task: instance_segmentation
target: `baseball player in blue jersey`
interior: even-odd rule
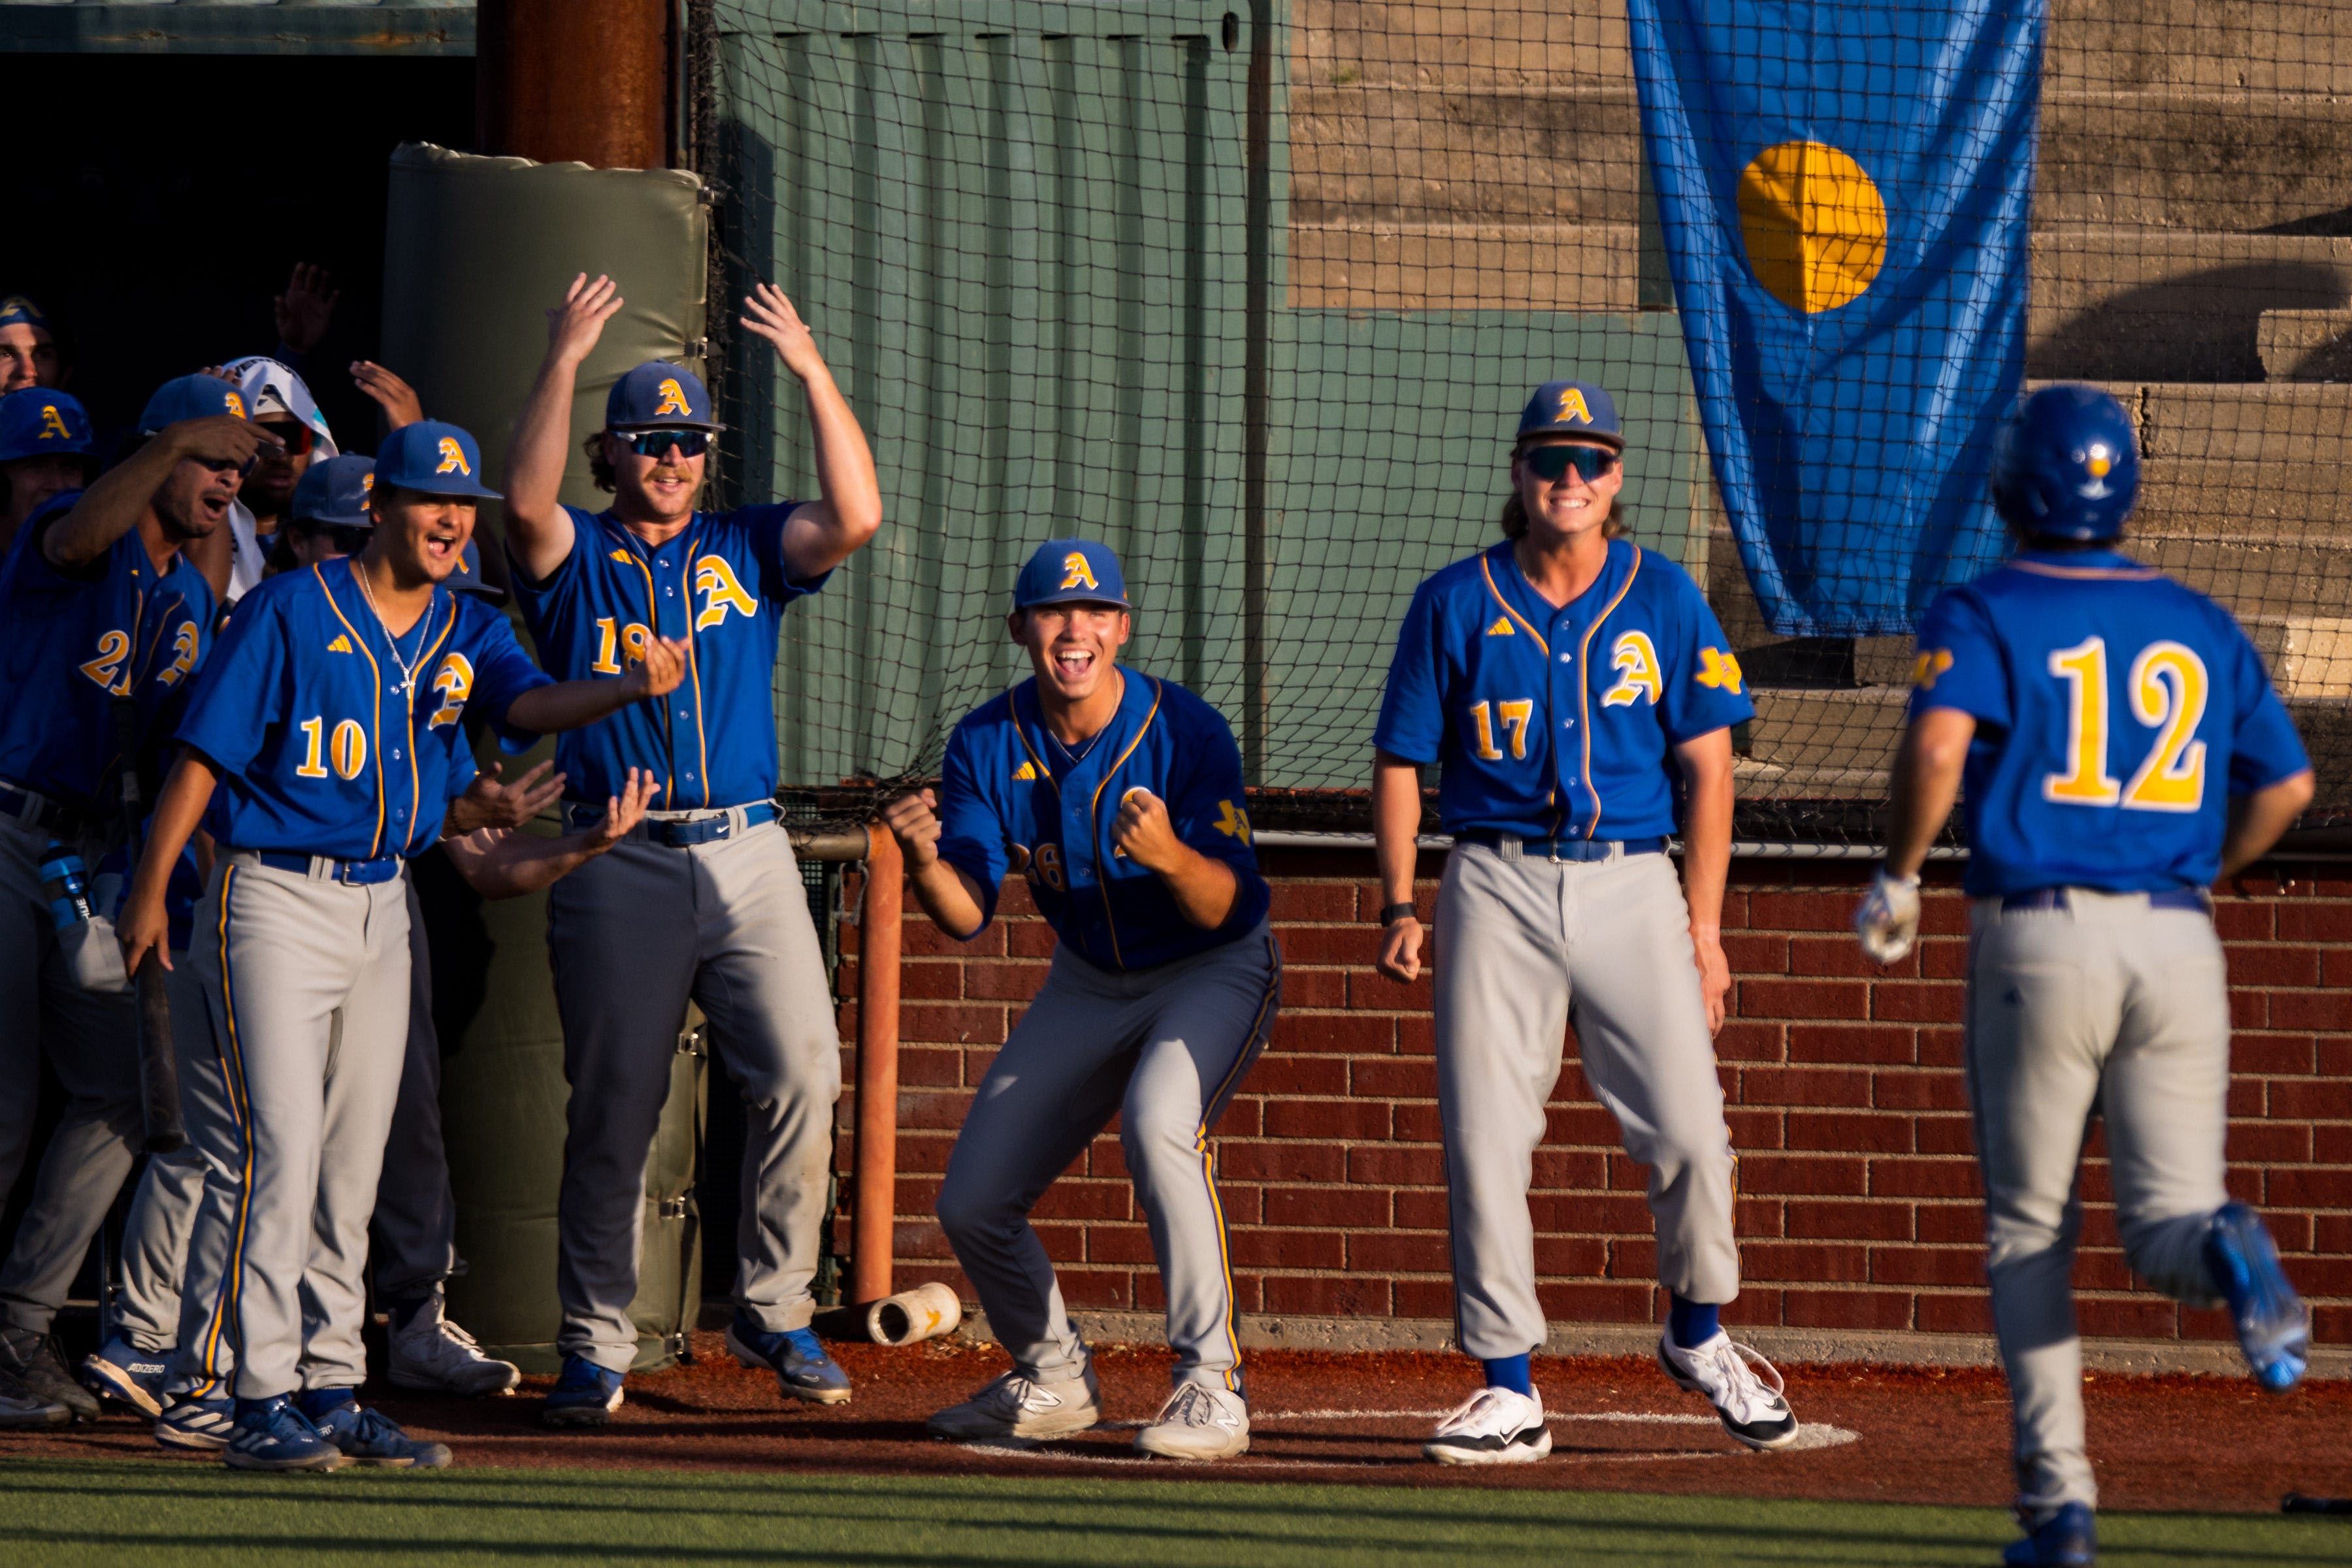
[[[956,1439],[1028,1439],[1082,1430],[1100,1418],[1098,1384],[1028,1212],[1114,1115],[1165,1288],[1175,1388],[1135,1443],[1147,1455],[1214,1460],[1245,1452],[1249,1439],[1224,1226],[1209,1134],[1264,1046],[1279,1003],[1281,963],[1266,921],[1270,893],[1255,863],[1238,749],[1223,717],[1185,688],[1116,665],[1132,625],[1119,563],[1093,541],[1053,540],[1037,549],[1017,578],[1008,630],[1029,655],[1035,675],[962,718],[949,740],[940,788],[894,801],[887,812],[919,901],[942,932],[968,942],[989,924],[1007,869],[1021,870],[1058,939],[1051,972],[983,1079],[950,1159],[936,1207],[943,1228],[1014,1367],[971,1399],[930,1417],[933,1435]]]
[[[677,683],[683,650],[659,640],[643,666],[614,679],[554,685],[528,660],[504,616],[449,589],[484,489],[473,438],[455,426],[425,421],[393,432],[378,452],[366,551],[269,579],[243,598],[191,696],[180,744],[125,910],[122,945],[132,966],[168,942],[168,876],[199,822],[221,848],[195,921],[190,960],[205,987],[234,1124],[192,1238],[189,1304],[207,1319],[193,1335],[184,1308],[181,1354],[219,1379],[223,1345],[234,1347],[235,1419],[223,1458],[239,1469],[331,1469],[345,1461],[407,1468],[447,1464],[445,1447],[415,1441],[355,1399],[366,1368],[360,1337],[367,1227],[404,1053],[410,980],[404,860],[441,837],[446,806],[474,776],[462,720],[470,700],[506,698],[493,720],[510,734],[574,728]],[[207,1217],[218,1213],[228,1247],[209,1300],[194,1288]]]
[[[715,422],[705,386],[686,368],[656,361],[635,368],[611,388],[604,429],[587,438],[592,471],[615,500],[602,514],[559,505],[577,370],[622,302],[610,280],[579,279],[551,316],[549,353],[516,428],[507,484],[508,545],[523,613],[550,669],[581,678],[629,668],[656,637],[677,637],[688,649],[688,681],[666,702],[641,702],[558,743],[558,763],[586,812],[635,766],[656,774],[660,808],[624,844],[558,885],[551,895],[549,934],[571,1090],[559,1219],[562,1372],[542,1411],[551,1426],[601,1425],[619,1405],[638,1339],[627,1310],[636,1292],[645,1171],[689,998],[699,1005],[748,1110],[731,1350],[747,1364],[771,1368],[786,1397],[838,1405],[852,1388],[810,1328],[840,1082],[839,1043],[821,951],[796,862],[774,806],[779,757],[772,687],[782,613],[873,536],[880,524],[879,488],[865,436],[790,300],[765,284],[747,301],[746,330],[769,341],[804,390],[820,500],[711,513],[695,510]]]
[[[187,376],[164,384],[142,411],[143,445],[89,489],[58,495],[25,522],[0,576],[0,1194],[14,1182],[29,1141],[40,1052],[45,1049],[68,1097],[65,1115],[44,1156],[31,1205],[0,1274],[0,1371],[88,1420],[99,1406],[68,1374],[48,1328],[89,1243],[132,1166],[141,1129],[136,1016],[131,994],[85,991],[69,973],[40,868],[52,844],[76,852],[93,868],[124,836],[115,819],[120,755],[117,704],[133,703],[141,731],[197,665],[213,625],[214,595],[183,550],[221,528],[245,465],[269,438],[244,419],[233,387],[213,377]]]
[[[68,394],[32,387],[0,398],[0,556],[4,554],[26,519],[58,497],[87,487],[98,468],[90,421],[81,404]]]
[[[1720,1331],[1717,1309],[1736,1297],[1735,1164],[1711,1044],[1730,982],[1718,935],[1734,801],[1729,727],[1752,714],[1737,660],[1698,588],[1677,564],[1612,535],[1612,505],[1622,484],[1623,438],[1612,399],[1598,385],[1562,380],[1538,387],[1519,419],[1501,542],[1424,581],[1404,618],[1374,738],[1376,843],[1385,902],[1379,969],[1400,982],[1419,976],[1423,937],[1412,898],[1423,767],[1438,765],[1443,829],[1454,837],[1436,906],[1435,1043],[1460,1343],[1485,1364],[1487,1385],[1445,1419],[1423,1451],[1441,1464],[1527,1463],[1549,1454],[1551,1440],[1528,1361],[1545,1339],[1527,1194],[1568,1027],[1573,1024],[1587,1082],[1618,1121],[1629,1156],[1648,1167],[1660,1280],[1673,1300],[1658,1360],[1676,1384],[1706,1395],[1732,1436],[1753,1448],[1786,1446],[1798,1427],[1768,1363]],[[1679,793],[1685,859],[1680,882],[1666,853]]]
[[[1994,450],[1993,499],[2021,547],[2011,563],[1934,603],[1920,626],[1910,723],[1895,763],[1887,858],[1856,918],[1864,951],[1883,963],[1906,955],[1918,926],[1918,868],[1964,788],[1971,909],[1966,1068],[1987,1211],[1988,1268],[1995,1328],[2013,1395],[2018,1516],[2027,1534],[2004,1555],[2011,1564],[2083,1564],[2094,1561],[2095,1489],[2085,1450],[2080,1352],[2070,1280],[2082,1212],[2074,1180],[2090,1115],[2105,1118],[2118,1228],[2131,1270],[2157,1289],[2194,1307],[2226,1302],[2256,1380],[2275,1392],[2293,1387],[2305,1366],[2309,1320],[2257,1215],[2229,1198],[2223,1178],[2231,1026],[2224,961],[2206,889],[2264,854],[2313,796],[2312,770],[2258,653],[2225,610],[2114,548],[2138,489],[2138,457],[2129,415],[2097,388],[2062,384],[2036,391],[2005,426]]]

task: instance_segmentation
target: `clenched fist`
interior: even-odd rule
[[[1134,862],[1158,873],[1175,869],[1184,847],[1176,835],[1165,803],[1144,788],[1139,787],[1129,790],[1122,798],[1112,833],[1115,847]]]
[[[883,820],[899,844],[907,869],[911,872],[929,866],[938,860],[938,845],[943,830],[936,814],[937,800],[933,791],[926,789],[893,800],[883,809]]]

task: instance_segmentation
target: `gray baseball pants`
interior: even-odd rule
[[[171,1154],[150,1156],[126,1219],[117,1320],[119,1331],[142,1351],[160,1352],[180,1343],[184,1273],[210,1164],[221,1161],[233,1170],[236,1142],[220,1060],[215,1051],[205,994],[187,964],[175,957],[178,965],[168,977],[188,1146]],[[382,1166],[372,1247],[378,1294],[392,1301],[429,1294],[446,1278],[454,1262],[454,1207],[438,1116],[439,1049],[431,1015],[431,975],[423,924],[412,889],[408,899],[412,977],[406,1058]],[[215,1287],[224,1247],[215,1247],[208,1273]]]
[[[1582,863],[1510,858],[1483,845],[1457,841],[1448,858],[1436,908],[1435,1044],[1439,1101],[1447,1166],[1458,1337],[1465,1352],[1485,1361],[1535,1352],[1546,1340],[1546,1320],[1538,1294],[1528,1187],[1572,1020],[1587,1083],[1617,1121],[1628,1155],[1648,1167],[1660,1283],[1692,1302],[1726,1303],[1737,1295],[1738,1278],[1733,1213],[1737,1173],[1680,884],[1670,858],[1660,852]]]
[[[226,1380],[239,1397],[263,1398],[304,1388],[358,1386],[366,1375],[362,1336],[369,1222],[404,1058],[410,991],[408,900],[401,879],[359,887],[262,866],[247,852],[225,856],[197,909],[189,964],[205,986],[231,1126],[205,1128],[207,1181],[189,1244],[176,1376],[194,1378],[201,1389]]]
[[[2129,1268],[2155,1289],[2189,1305],[2213,1305],[2220,1297],[2202,1259],[2209,1218],[2228,1200],[2223,1180],[2230,1027],[2223,951],[2208,916],[2193,910],[2150,910],[2144,894],[2111,895],[2073,889],[2066,910],[2001,910],[2000,900],[1979,900],[1973,909],[1967,1033],[1968,1082],[1986,1198],[1990,1285],[1996,1331],[2012,1394],[2020,1509],[2037,1520],[2068,1501],[2096,1507],[2096,1491],[2085,1450],[2081,1356],[2070,1280],[2082,1214],[2075,1179],[2088,1120],[2095,1109],[2105,1119],[2118,1226]]]
[[[712,1046],[747,1105],[736,1292],[739,1307],[770,1332],[805,1328],[815,1311],[812,1289],[826,1215],[835,1103],[841,1089],[839,1040],[823,956],[787,833],[773,822],[747,826],[741,808],[730,808],[730,837],[690,847],[651,844],[642,829],[554,885],[550,894],[550,940],[570,1091],[559,1217],[558,1292],[564,1314],[558,1347],[613,1372],[626,1372],[636,1352],[636,1332],[627,1310],[637,1290],[646,1167],[662,1111],[689,998],[709,1019]]]
[[[1226,1233],[1208,1135],[1264,1046],[1280,1002],[1281,961],[1265,924],[1245,937],[1189,958],[1132,973],[1104,970],[1058,946],[1047,979],[989,1068],[952,1150],[936,1206],[939,1219],[998,1337],[1024,1377],[1048,1384],[1083,1376],[1088,1353],[1069,1318],[1046,1250],[1027,1218],[1036,1201],[1115,1115],[1120,1116],[1122,1153],[1146,1218],[1165,1290],[1167,1340],[1177,1354],[1173,1381],[1241,1389]]]
[[[128,993],[107,996],[76,985],[61,962],[38,867],[51,835],[10,817],[0,816],[0,1201],[11,1191],[28,1152],[37,1101],[41,1056],[45,1050],[68,1096],[67,1107],[40,1162],[32,1197],[0,1272],[0,1319],[8,1327],[45,1334],[135,1160],[142,1135],[135,999]],[[94,871],[100,845],[85,839],[73,845]]]

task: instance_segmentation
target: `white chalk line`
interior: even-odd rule
[[[991,1457],[1011,1457],[1068,1463],[1168,1468],[1170,1461],[1146,1456],[1046,1446],[1067,1441],[1061,1437],[1035,1443],[973,1441],[957,1445],[968,1452]],[[1434,1419],[1452,1414],[1452,1410],[1334,1410],[1256,1413],[1253,1423],[1262,1430],[1269,1422],[1310,1420]],[[1549,1413],[1548,1425],[1583,1422],[1717,1426],[1716,1417],[1693,1414],[1613,1412]],[[1550,1456],[1569,1462],[1589,1464],[1634,1464],[1742,1458],[1746,1449]],[[1393,1468],[1393,1461],[1246,1457],[1221,1462],[1247,1464],[1253,1468]],[[1795,1441],[1777,1452],[1787,1453],[1837,1447],[1860,1441],[1860,1432],[1823,1424],[1801,1424]],[[1140,1420],[1097,1423],[1093,1431],[1136,1430],[1148,1424]]]

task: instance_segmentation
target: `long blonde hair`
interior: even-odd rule
[[[1528,532],[1529,521],[1518,484],[1515,481],[1502,507],[1498,521],[1504,539],[1516,542]],[[1602,524],[1604,538],[1612,540],[1626,536],[1628,531],[1622,521],[1618,506],[1612,499],[1610,513]],[[1515,463],[1519,454],[1516,450],[1513,455]]]

